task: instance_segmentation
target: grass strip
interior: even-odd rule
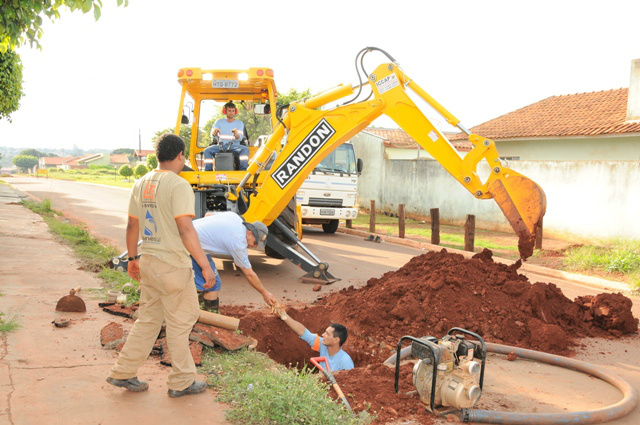
[[[209,348],[203,355],[203,360],[200,371],[209,375],[208,383],[219,391],[218,400],[228,404],[231,408],[226,414],[226,419],[234,423],[249,424],[277,424],[286,425],[303,424],[314,425],[337,424],[353,425],[370,423],[373,417],[365,411],[357,415],[347,410],[341,403],[331,400],[328,396],[329,386],[320,380],[318,375],[307,369],[300,371],[296,369],[288,369],[281,365],[276,364],[263,353],[247,350],[231,353],[217,353]]]
[[[596,270],[608,274],[616,276],[623,276],[628,283],[637,290],[640,289],[640,241],[623,239],[608,239],[599,241],[594,245],[571,247],[565,252],[566,257],[564,264],[569,270],[576,271],[589,271]]]
[[[409,237],[413,236],[430,242],[432,232],[429,224],[410,218],[405,218],[405,237]],[[397,237],[399,229],[398,224],[398,218],[391,217],[381,214],[376,216],[376,233]],[[445,248],[464,249],[464,235],[459,233],[444,232],[441,226],[440,239],[440,245]],[[501,245],[476,235],[474,242],[475,247],[495,250],[510,251],[517,255],[517,246],[513,245]],[[358,217],[352,222],[354,228],[369,230],[369,214],[363,213],[359,213]]]
[[[50,169],[47,177],[62,180],[75,181],[99,184],[118,187],[129,188],[133,187],[133,181],[130,179],[123,179],[120,175],[115,173],[113,169],[109,170],[105,169],[88,169],[66,170]]]
[[[127,283],[133,283],[137,290],[126,291],[128,295],[127,304],[139,302],[138,283],[126,274],[104,266],[119,252],[113,245],[105,246],[88,232],[85,227],[71,224],[63,219],[61,213],[53,209],[49,198],[41,202],[30,200],[22,200],[21,204],[42,216],[52,232],[73,249],[76,254],[81,260],[83,269],[98,273],[98,276],[106,282],[108,287],[90,291],[98,294],[106,299],[108,290],[122,291],[122,287]]]

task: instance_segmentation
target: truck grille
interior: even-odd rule
[[[312,197],[310,198],[309,199],[309,206],[324,207],[342,207],[343,204],[342,199],[330,198],[316,198]]]

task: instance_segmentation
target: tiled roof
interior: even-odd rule
[[[128,158],[126,154],[114,154],[110,155],[110,163],[113,164],[129,164],[129,162]]]
[[[151,154],[155,153],[155,151],[153,150],[135,150],[134,152],[134,156],[139,157],[145,157]]]
[[[377,136],[383,139],[385,147],[404,149],[417,149],[418,145],[416,141],[403,130],[400,129],[365,128],[364,132]],[[457,142],[452,144],[457,151],[464,152],[470,151],[472,146],[470,142]]]
[[[73,158],[72,156],[69,156],[65,157],[42,157],[40,162],[44,165],[60,165],[69,163]]]
[[[553,96],[491,120],[474,127],[469,131],[491,139],[538,137],[588,136],[628,133],[640,133],[640,122],[636,121],[626,122],[628,88],[622,88],[613,90],[565,95]],[[459,140],[466,139],[466,135],[459,133],[450,139]]]

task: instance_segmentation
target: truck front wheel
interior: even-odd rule
[[[337,231],[339,224],[339,220],[332,220],[328,223],[324,224],[322,224],[322,226],[324,233],[333,234]]]

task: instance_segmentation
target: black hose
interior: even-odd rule
[[[614,374],[602,371],[596,366],[585,362],[556,355],[531,350],[492,343],[486,343],[488,352],[507,355],[512,352],[519,357],[585,373],[598,378],[614,386],[622,392],[623,398],[619,402],[607,407],[591,410],[566,413],[530,413],[464,409],[460,411],[461,419],[465,422],[472,422],[517,425],[551,425],[566,424],[581,425],[602,423],[623,417],[635,409],[638,403],[638,395],[634,388],[626,381]],[[411,345],[399,352],[401,360],[411,355]],[[396,362],[396,353],[383,363],[390,366]]]

